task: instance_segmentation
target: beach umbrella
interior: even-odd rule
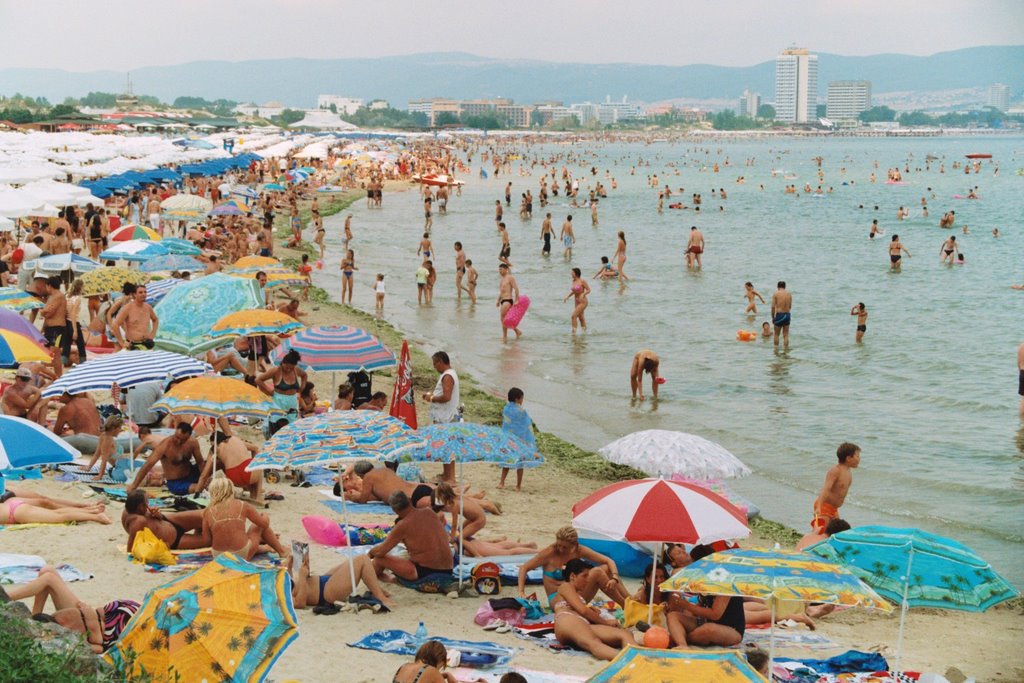
[[[262,309],[253,309],[230,313],[219,320],[211,327],[210,337],[221,338],[244,336],[260,336],[283,335],[302,328],[303,324],[290,316],[279,311]]]
[[[216,216],[243,216],[250,212],[248,208],[243,202],[233,200],[229,200],[215,206],[209,211],[209,215]]]
[[[286,191],[286,187],[278,183],[268,183],[263,186],[264,191]]]
[[[195,272],[205,271],[206,266],[191,256],[172,253],[155,257],[144,262],[139,267],[140,271],[149,273],[156,272],[182,271]]]
[[[644,683],[658,681],[699,681],[703,683],[763,683],[767,680],[753,668],[741,652],[734,651],[666,650],[627,646],[617,656],[595,675],[588,679],[586,683]]]
[[[21,333],[0,329],[0,367],[7,368],[12,368],[21,363],[36,362],[48,363],[52,360],[50,355],[37,341]]]
[[[305,181],[309,177],[309,173],[298,169],[286,171],[284,175],[285,179],[294,183]]]
[[[121,291],[125,283],[144,284],[149,280],[149,275],[142,273],[135,269],[113,266],[108,266],[86,273],[80,278],[83,283],[82,296],[94,296]]]
[[[821,603],[846,607],[859,607],[891,612],[893,607],[854,574],[844,567],[804,552],[781,550],[768,551],[738,548],[712,554],[676,571],[659,588],[663,591],[696,593],[719,596],[746,596],[761,599],[768,603],[771,609],[769,649],[769,660],[773,659],[775,609],[780,600]]]
[[[161,245],[168,250],[171,255],[175,255],[198,256],[202,254],[202,250],[196,245],[190,241],[185,239],[174,237],[166,237],[161,241]]]
[[[0,215],[0,232],[10,232],[14,231],[15,227],[15,222],[9,218],[4,216]]]
[[[169,253],[167,249],[157,242],[138,239],[134,239],[115,243],[99,254],[100,260],[121,260],[137,262],[141,262],[157,256],[167,255]]]
[[[222,341],[210,339],[208,332],[216,322],[229,313],[261,307],[264,301],[263,293],[255,280],[236,278],[219,273],[215,273],[197,280],[184,282],[174,287],[155,308],[160,324],[155,343],[161,348],[189,354],[198,353],[218,346]]]
[[[114,645],[105,655],[106,661],[122,670],[131,679],[149,676],[186,681],[230,681],[256,683],[265,679],[277,659],[299,634],[291,596],[291,579],[283,568],[264,568],[245,561],[230,553],[224,553],[195,571],[151,590]]]
[[[44,304],[39,298],[16,287],[0,287],[0,308],[21,312],[22,311],[42,308]]]
[[[267,276],[267,288],[302,286],[309,284],[309,279],[286,266],[278,265],[276,266],[251,266],[243,268],[233,267],[226,269],[224,273],[234,277],[255,279],[260,272]]]
[[[362,329],[343,325],[310,327],[300,331],[285,340],[271,352],[271,360],[278,363],[285,353],[293,349],[301,354],[300,366],[319,371],[331,371],[352,372],[363,370],[370,372],[395,366],[396,362],[395,356],[375,337]]]
[[[90,391],[109,390],[115,383],[122,389],[127,389],[141,383],[160,380],[187,378],[212,372],[212,368],[208,363],[179,354],[156,350],[144,350],[134,351],[124,350],[93,359],[69,369],[59,378],[43,389],[42,394],[47,398],[59,396],[63,393],[76,394]]]
[[[161,218],[165,220],[176,220],[188,222],[200,222],[204,220],[213,207],[212,201],[200,196],[188,194],[176,194],[162,201],[160,206]]]
[[[126,224],[110,232],[108,236],[109,240],[113,242],[125,242],[131,240],[139,240],[160,241],[161,237],[158,232],[148,227],[135,224]]]
[[[704,488],[681,482],[658,479],[625,480],[604,487],[573,505],[573,526],[581,530],[593,532],[612,539],[630,542],[653,542],[659,544],[654,558],[660,557],[662,543],[700,544],[729,539],[744,538],[750,534],[745,514],[722,497]],[[654,566],[652,564],[651,593],[649,620],[653,617]]]
[[[599,449],[599,454],[610,462],[640,470],[649,476],[670,478],[676,475],[697,479],[716,479],[747,476],[752,471],[722,446],[696,435],[668,430],[653,429],[631,433]]]
[[[284,413],[268,396],[255,387],[236,379],[215,375],[195,377],[181,382],[170,389],[153,407],[175,413],[183,413],[215,418],[227,416],[250,417],[263,419]]]
[[[31,323],[23,316],[10,310],[0,308],[0,330],[4,330],[16,333],[24,336],[40,344],[46,344],[46,340],[42,333]]]
[[[251,255],[242,257],[235,261],[233,267],[241,269],[244,268],[270,266],[282,266],[279,260],[270,257]]]
[[[979,612],[1020,595],[1016,589],[970,548],[954,540],[913,528],[901,528],[882,526],[862,526],[836,534],[807,549],[808,553],[842,564],[885,597],[901,606],[899,633],[897,645],[897,667],[898,671],[907,609],[911,607],[926,607]]]
[[[87,273],[103,267],[100,263],[84,256],[71,253],[44,256],[24,263],[23,267],[49,273],[58,273],[70,270],[76,273]]]
[[[0,470],[71,462],[82,454],[65,441],[37,423],[20,417],[0,415]]]
[[[185,281],[177,278],[165,278],[167,279],[155,280],[146,284],[146,304],[154,305],[161,300],[176,286]]]
[[[255,190],[245,185],[236,185],[229,188],[229,194],[233,196],[237,196],[242,198],[247,201],[250,200],[258,199],[259,193]]]

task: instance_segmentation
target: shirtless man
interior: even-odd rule
[[[387,500],[398,520],[383,542],[373,547],[368,553],[378,577],[382,577],[385,570],[390,570],[396,577],[414,582],[429,575],[451,573],[453,566],[453,557],[449,542],[449,537],[440,518],[431,510],[414,507],[405,493],[396,490]],[[388,555],[389,551],[400,543],[404,543],[409,559]]]
[[[955,256],[959,251],[955,236],[951,236],[946,240],[944,241],[940,250],[941,262],[944,263],[948,262],[951,266],[955,260]]]
[[[68,230],[62,227],[57,227],[54,236],[50,241],[49,250],[51,254],[64,254],[71,252],[71,243],[67,235]]]
[[[701,232],[696,226],[692,226],[687,248],[686,257],[686,263],[688,268],[696,265],[697,269],[702,267],[701,256],[704,251],[705,243],[704,238]]]
[[[137,533],[146,527],[158,538],[164,541],[170,549],[187,550],[210,547],[210,538],[202,534],[203,510],[163,513],[148,505],[148,498],[145,490],[135,490],[127,496],[121,519],[123,528],[128,534],[127,548],[131,550]]]
[[[542,248],[542,255],[549,256],[551,251],[551,241],[554,236],[554,234],[550,212],[548,212],[543,220],[540,237],[544,244]]]
[[[658,396],[660,359],[652,350],[645,349],[638,352],[632,360],[630,372],[630,379],[632,398],[644,400],[643,389],[643,373],[647,372],[651,375],[653,399],[657,400]]]
[[[132,300],[122,306],[117,315],[112,326],[113,331],[118,344],[125,349],[152,349],[154,345],[154,339],[157,333],[159,321],[152,306],[146,303],[146,287],[140,284],[135,290]]]
[[[198,483],[205,464],[198,441],[192,435],[192,426],[186,422],[180,422],[173,434],[159,443],[136,474],[135,480],[128,485],[127,490],[130,493],[141,485],[152,468],[159,462],[162,466],[167,489],[176,495],[183,496],[200,490]]]
[[[861,301],[850,310],[850,315],[858,317],[855,339],[857,343],[861,343],[866,330],[866,323],[868,316],[865,304]]]
[[[464,287],[462,283],[463,278],[466,272],[466,256],[461,242],[457,241],[454,244],[456,263],[455,280],[457,296],[457,300],[461,302],[461,295],[464,290],[468,292],[469,290]]]
[[[504,222],[499,222],[498,227],[499,233],[501,237],[502,243],[499,254],[499,261],[511,267],[511,264],[509,260],[511,249],[508,233]]]
[[[773,338],[774,345],[778,347],[780,332],[781,330],[784,341],[784,345],[788,348],[789,340],[789,328],[791,320],[792,294],[786,290],[786,283],[780,280],[777,284],[777,291],[772,295],[771,304],[771,310],[774,331]]]
[[[66,392],[56,399],[63,404],[58,413],[53,429],[53,433],[62,438],[72,446],[88,456],[94,453],[98,444],[100,429],[100,416],[93,400],[85,393],[71,395]]]
[[[474,267],[471,259],[466,259],[466,275],[467,283],[466,290],[470,297],[472,303],[476,304],[476,288],[478,277],[478,273]]]
[[[525,587],[528,572],[536,568],[542,568],[544,593],[550,601],[563,581],[562,570],[567,562],[577,558],[589,561],[597,565],[590,571],[587,586],[579,593],[584,601],[589,603],[599,590],[620,606],[624,606],[626,600],[629,596],[619,577],[615,562],[611,559],[579,544],[577,531],[569,525],[558,530],[555,543],[545,548],[521,566],[519,571],[518,592],[520,597],[526,598]]]
[[[31,384],[32,372],[25,366],[18,368],[15,374],[15,383],[6,389],[0,401],[5,415],[21,417],[45,426],[48,400],[42,398],[40,390]]]
[[[818,533],[824,533],[829,522],[839,516],[839,510],[844,502],[852,481],[852,469],[859,466],[861,459],[861,449],[856,445],[845,441],[837,449],[838,464],[832,467],[827,473],[823,487],[813,505],[813,516],[810,528]]]
[[[262,471],[245,471],[255,454],[259,451],[259,447],[236,436],[229,435],[217,430],[211,437],[211,444],[215,444],[215,456],[208,457],[198,484],[197,490],[204,490],[212,477],[214,462],[234,485],[245,490],[255,505],[264,506],[264,500],[262,488],[263,480]]]
[[[48,278],[45,282],[46,303],[40,312],[43,318],[43,334],[50,347],[61,349],[61,363],[68,363],[70,351],[70,337],[68,333],[67,318],[67,302],[64,294],[60,291],[61,281],[60,277],[55,275]],[[55,368],[60,374],[61,368]]]
[[[355,475],[361,482],[357,489],[346,484],[345,499],[358,503],[365,503],[374,501],[387,502],[394,493],[401,492],[406,496],[412,506],[418,508],[431,508],[433,487],[427,484],[417,484],[403,480],[387,467],[375,467],[369,461],[358,461],[353,469]],[[338,494],[337,484],[334,492]]]
[[[1020,410],[1021,415],[1024,416],[1024,342],[1019,347],[1017,353],[1017,358],[1019,374],[1019,378],[1018,393],[1021,397]]]
[[[509,266],[505,263],[499,264],[499,274],[501,278],[499,285],[499,294],[495,305],[499,308],[499,320],[502,326],[502,337],[503,341],[507,341],[507,335],[508,329],[504,324],[503,320],[508,311],[516,302],[520,296],[518,285],[514,277],[509,273]],[[517,326],[513,328],[517,338],[521,337],[522,333]]]

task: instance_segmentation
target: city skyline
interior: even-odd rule
[[[853,6],[832,0],[806,5],[797,13],[748,0],[716,5],[642,1],[631,6],[628,20],[618,11],[584,12],[579,6],[524,0],[511,11],[503,6],[454,0],[440,14],[436,8],[407,0],[367,7],[319,0],[251,0],[241,12],[238,4],[180,0],[174,13],[157,17],[121,0],[32,4],[0,0],[0,40],[5,46],[0,68],[55,68],[77,72],[106,69],[119,71],[198,60],[242,60],[296,57],[319,59],[359,57],[369,58],[443,51],[467,52],[497,59],[529,59],[558,62],[744,66],[771,60],[782,46],[798,43],[813,51],[855,56],[891,53],[926,55],[970,46],[1024,44],[1024,3],[996,0],[967,4],[950,0],[934,0],[922,14],[919,3],[865,0]],[[104,25],[99,39],[83,44],[82,39],[100,17]],[[45,49],[26,26],[47,26]],[[153,30],[159,30],[161,50],[153,50]]]

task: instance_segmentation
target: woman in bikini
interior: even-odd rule
[[[260,513],[251,505],[234,498],[234,490],[231,481],[224,477],[216,476],[210,484],[209,489],[210,500],[203,518],[203,535],[211,538],[211,548],[215,557],[226,552],[230,552],[245,560],[250,560],[259,552],[271,549],[281,557],[285,557],[287,553],[270,527],[270,519],[265,515]],[[261,539],[267,546],[260,546]],[[252,522],[247,528],[246,521]]]
[[[301,359],[300,353],[293,349],[286,352],[279,365],[256,377],[257,386],[265,393],[271,397],[278,407],[285,411],[285,419],[290,423],[299,418],[299,407],[298,396],[303,386],[308,383],[307,373],[296,365]],[[272,389],[268,389],[264,383],[269,379],[272,383]]]
[[[550,603],[563,579],[563,567],[572,559],[585,559],[594,564],[594,569],[588,573],[589,581],[581,594],[589,601],[600,590],[611,599],[620,605],[624,605],[628,594],[619,579],[617,568],[613,560],[590,549],[580,545],[577,532],[572,526],[566,526],[556,531],[556,542],[544,549],[520,568],[518,589],[520,597],[526,598],[525,585],[527,574],[530,570],[540,567],[543,571],[543,587]]]
[[[0,525],[31,524],[63,524],[71,522],[96,522],[109,525],[111,521],[103,512],[103,504],[98,504],[82,507],[63,505],[63,501],[56,501],[43,497],[19,496],[12,490],[0,495]]]
[[[354,287],[353,274],[359,269],[355,266],[354,257],[354,250],[348,249],[345,257],[341,262],[342,279],[341,288],[341,302],[346,304],[346,293],[347,295],[347,303],[351,304]]]
[[[630,632],[622,628],[616,619],[604,616],[596,609],[589,606],[581,593],[589,584],[589,574],[595,567],[588,562],[579,558],[568,561],[564,570],[565,581],[560,585],[552,601],[552,607],[555,617],[555,635],[561,644],[575,646],[585,650],[597,658],[609,661],[615,658],[623,647],[637,644]]]
[[[401,666],[395,673],[392,683],[456,683],[456,680],[452,674],[441,671],[447,665],[447,651],[443,644],[434,639],[425,643],[417,650],[414,661]]]
[[[619,231],[617,234],[618,240],[616,250],[612,258],[617,260],[618,270],[618,276],[620,280],[629,280],[629,277],[624,274],[624,264],[626,261],[626,252],[627,246],[624,231]]]
[[[308,552],[303,554],[302,564],[293,575],[294,580],[292,594],[294,607],[300,609],[311,607],[326,606],[345,601],[355,592],[351,583],[351,573],[348,565],[351,561],[357,584],[361,581],[375,598],[388,610],[393,609],[395,605],[390,599],[390,594],[383,590],[369,557],[365,555],[356,555],[349,560],[345,560],[321,575],[311,575]],[[289,574],[293,571],[294,554],[289,557],[288,564]]]
[[[572,282],[570,292],[563,298],[563,302],[567,301],[570,297],[574,297],[574,308],[571,318],[571,324],[573,335],[577,330],[577,322],[585,332],[587,328],[584,313],[588,305],[588,294],[592,290],[582,277],[580,268],[572,268]]]

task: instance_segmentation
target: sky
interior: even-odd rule
[[[203,60],[241,60],[292,57],[324,58],[371,57],[457,50],[487,57],[592,63],[623,62],[666,65],[707,64],[746,66],[770,60],[782,49],[795,44],[815,51],[854,56],[887,53],[923,55],[972,46],[1024,44],[1024,0],[805,0],[799,3],[770,0],[468,0],[361,0],[175,0],[165,3],[112,0],[0,0],[0,69],[14,67],[58,68],[72,71],[119,70]]]

